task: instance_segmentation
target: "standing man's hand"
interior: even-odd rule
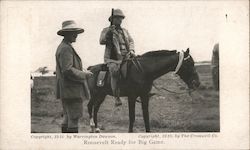
[[[90,77],[93,76],[93,73],[90,71],[87,70],[85,71],[86,77]]]

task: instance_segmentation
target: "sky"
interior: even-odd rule
[[[103,62],[104,46],[99,44],[99,39],[102,29],[110,24],[108,20],[112,8],[118,8],[122,10],[126,16],[121,25],[128,30],[134,40],[136,54],[141,54],[150,51],[165,49],[170,50],[185,50],[189,47],[192,56],[196,62],[211,60],[213,47],[215,43],[219,42],[221,26],[226,20],[225,14],[222,8],[226,4],[222,1],[218,2],[214,1],[138,1],[74,1],[71,2],[67,1],[45,1],[36,3],[28,2],[24,5],[20,5],[9,10],[9,15],[16,16],[20,15],[26,19],[26,24],[29,30],[29,35],[30,63],[30,69],[33,71],[40,67],[45,66],[53,70],[55,69],[55,52],[63,37],[56,35],[57,31],[61,29],[62,22],[66,20],[75,20],[79,27],[84,28],[85,32],[79,35],[76,42],[73,45],[80,56],[85,67]]]

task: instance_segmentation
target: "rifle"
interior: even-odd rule
[[[111,13],[111,17],[110,26],[114,25],[113,24],[113,18],[112,20],[113,17],[114,9],[113,7]]]
[[[111,49],[111,54],[110,58],[117,60],[117,53],[114,49],[113,40],[113,34],[112,32],[110,37],[109,41],[110,39],[109,44],[111,45],[109,45]],[[113,25],[113,20],[114,8],[112,8],[111,14],[110,27]]]

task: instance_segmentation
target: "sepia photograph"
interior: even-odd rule
[[[11,127],[21,125],[10,133],[19,135],[23,134],[23,139],[15,143],[23,148],[58,149],[68,149],[76,142],[76,149],[145,149],[230,149],[234,148],[245,149],[249,148],[249,13],[249,1],[193,1],[188,1],[19,1],[1,1],[1,83],[1,97],[8,100],[9,106],[1,100],[1,123],[0,143],[4,143],[3,149],[18,148],[5,141],[4,137],[13,138],[4,128],[11,122]],[[63,144],[50,146],[45,144],[52,141]],[[27,145],[21,144],[25,139],[29,141]],[[233,141],[225,147],[225,141]],[[12,100],[11,95],[16,95],[16,100]],[[11,120],[14,115],[17,119]]]
[[[32,60],[31,64],[34,69],[31,73],[32,90],[31,95],[31,133],[38,133],[73,132],[102,132],[107,133],[134,132],[220,132],[219,99],[219,32],[220,24],[225,20],[227,16],[220,16],[219,8],[212,3],[208,6],[203,4],[187,4],[184,8],[171,4],[159,7],[157,3],[149,8],[136,3],[132,6],[114,8],[107,6],[94,10],[95,5],[85,10],[82,5],[75,8],[71,15],[65,17],[64,9],[60,8],[50,16],[44,19],[42,11],[37,12],[38,22],[37,27],[49,30],[43,38],[34,39],[34,46],[40,45],[42,39],[44,43],[31,53]],[[46,7],[46,11],[55,11],[53,7]],[[141,16],[154,17],[150,21]],[[41,30],[35,32],[41,35]],[[77,25],[76,18],[81,25]],[[46,22],[50,24],[43,27]],[[34,56],[41,55],[39,59]],[[156,12],[155,8],[161,10]],[[44,50],[49,52],[44,54]],[[48,58],[45,62],[43,58]]]

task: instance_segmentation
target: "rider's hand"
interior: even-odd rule
[[[112,25],[109,27],[109,31],[113,33],[114,33],[116,26],[114,25]]]
[[[136,56],[135,52],[132,50],[131,49],[130,54],[133,58],[134,57]]]
[[[112,36],[115,31],[115,25],[113,25],[109,27],[107,32],[106,35],[106,39],[107,39],[111,40],[112,38]]]

